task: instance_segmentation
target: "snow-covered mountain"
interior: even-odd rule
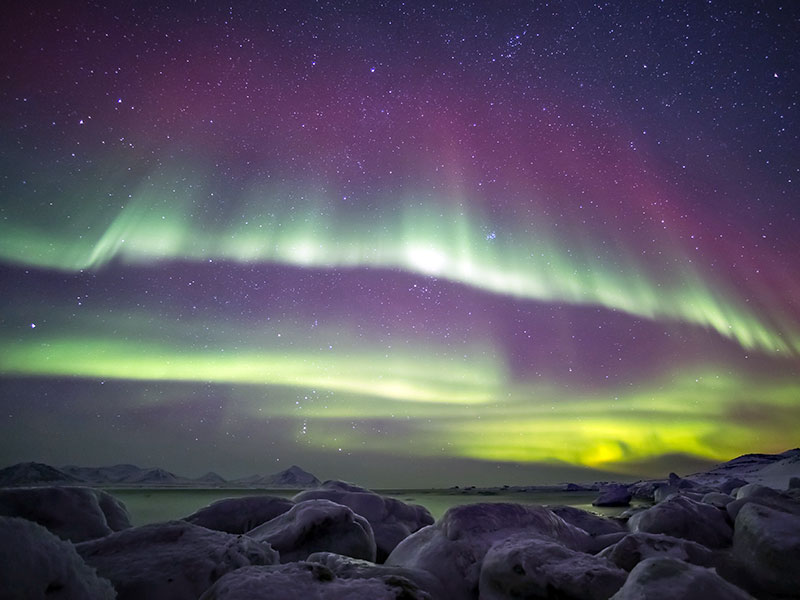
[[[306,487],[316,487],[320,485],[320,480],[312,474],[295,465],[287,469],[268,477],[269,485]]]
[[[217,485],[221,485],[227,483],[225,479],[218,474],[214,472],[209,472],[204,475],[193,480],[194,482],[199,483]]]
[[[102,486],[129,485],[146,487],[151,486],[184,486],[188,487],[217,486],[276,487],[303,488],[319,486],[320,482],[315,476],[297,466],[293,466],[276,474],[264,476],[256,475],[231,481],[227,481],[217,473],[210,472],[196,479],[182,477],[159,467],[143,468],[130,464],[95,467],[88,467],[72,465],[57,468],[41,463],[30,462],[17,464],[0,470],[0,487],[6,487],[47,484],[97,485]]]
[[[69,465],[60,468],[61,470],[75,477],[90,483],[106,484],[109,483],[120,483],[140,475],[143,470],[139,467],[129,464],[118,464],[118,465],[98,467],[85,467]]]
[[[7,487],[29,485],[63,483],[80,483],[81,479],[63,471],[42,463],[32,462],[26,462],[13,465],[0,470],[0,487]]]
[[[800,477],[800,448],[795,448],[779,454],[746,454],[719,465],[705,472],[688,476],[687,479],[708,485],[712,485],[729,478],[737,478],[748,482],[761,484],[780,489],[786,489],[790,477]]]
[[[184,478],[179,477],[172,473],[160,468],[141,469],[139,473],[133,474],[120,483],[136,484],[176,484],[189,481]]]
[[[320,485],[320,480],[312,474],[295,465],[272,475],[253,475],[237,479],[233,483],[250,487],[290,487],[294,488],[315,487]]]

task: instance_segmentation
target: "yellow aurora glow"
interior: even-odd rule
[[[720,366],[693,373],[673,372],[649,384],[597,391],[511,382],[496,351],[476,351],[467,357],[431,348],[417,354],[373,351],[328,353],[323,351],[283,352],[184,350],[166,344],[130,343],[101,338],[66,338],[37,336],[36,340],[10,345],[0,359],[0,374],[20,376],[63,376],[83,378],[234,384],[244,386],[239,403],[226,410],[256,420],[266,416],[309,424],[304,443],[321,448],[334,445],[424,456],[445,456],[520,463],[564,463],[625,472],[626,465],[677,452],[711,460],[724,460],[744,448],[764,444],[766,434],[772,447],[790,447],[800,426],[800,385],[794,379],[736,376]],[[399,420],[408,431],[404,436],[375,435],[368,427],[350,427],[354,419],[373,421]],[[757,430],[740,414],[757,401],[763,418]],[[312,397],[301,404],[283,401],[288,389],[313,390]]]

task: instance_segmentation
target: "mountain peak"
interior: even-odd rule
[[[0,469],[0,486],[11,486],[28,485],[42,483],[80,483],[80,479],[44,463],[30,462],[16,464],[2,469]]]
[[[209,472],[202,476],[195,479],[195,481],[204,483],[208,483],[219,484],[226,483],[226,480],[221,476],[213,471],[209,471]]]
[[[293,465],[284,470],[272,475],[267,478],[267,483],[274,485],[296,486],[307,487],[315,487],[321,484],[319,479],[312,474],[308,472],[296,465]]]

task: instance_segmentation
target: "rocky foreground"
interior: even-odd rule
[[[800,477],[799,449],[770,459],[741,457],[706,474],[626,485],[610,485],[601,490],[597,503],[624,503],[635,497],[651,500],[652,506],[629,510],[619,518],[605,518],[574,508],[480,502],[452,508],[437,523],[422,506],[412,505],[343,482],[331,481],[287,499],[267,495],[222,500],[179,520],[131,528],[126,508],[105,491],[73,486],[0,489],[0,558],[0,598],[196,600],[367,599],[493,600],[519,598],[618,599],[800,599]],[[785,490],[763,485],[753,461],[767,466],[780,463]]]

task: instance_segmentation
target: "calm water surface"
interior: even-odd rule
[[[263,494],[291,498],[301,490],[280,489],[276,490],[242,489],[110,489],[105,490],[125,503],[130,513],[132,524],[136,526],[184,517],[219,499]],[[489,495],[477,494],[463,494],[440,490],[376,490],[380,493],[394,497],[408,503],[420,504],[426,507],[437,520],[452,506],[482,502],[509,502],[525,504],[568,505],[608,516],[619,514],[624,508],[592,508],[591,503],[597,496],[596,492],[530,492],[498,493]]]

